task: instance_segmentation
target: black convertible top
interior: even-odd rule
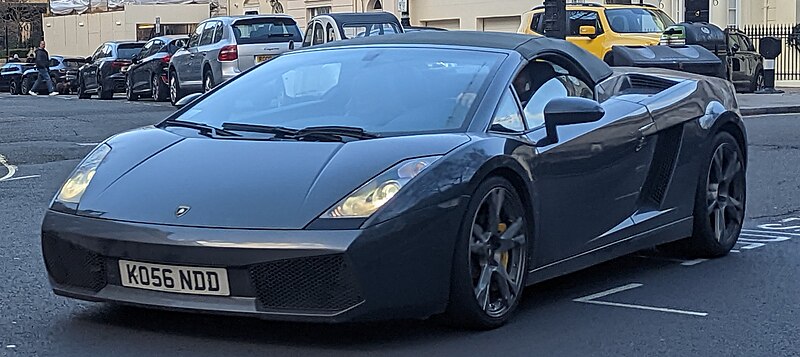
[[[583,68],[595,84],[612,75],[613,71],[606,63],[588,52],[566,41],[539,36],[535,36],[511,33],[464,31],[431,31],[429,32],[414,32],[410,33],[363,37],[340,41],[335,41],[313,47],[316,48],[326,48],[356,45],[386,44],[409,45],[445,45],[508,50],[515,51],[528,60],[549,53],[561,54],[574,59],[577,65]]]

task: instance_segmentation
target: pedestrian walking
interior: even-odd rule
[[[37,78],[29,93],[32,97],[37,95],[37,89],[42,82],[46,83],[49,95],[53,96],[58,94],[55,90],[49,72],[49,64],[50,60],[49,55],[45,48],[46,44],[44,40],[40,42],[40,45],[36,51],[35,58],[35,63],[38,74]]]

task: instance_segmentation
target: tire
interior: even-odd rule
[[[749,88],[749,92],[753,93],[763,88],[763,82],[764,80],[763,71],[760,67],[758,70],[757,68],[756,74],[752,79]]]
[[[170,71],[169,80],[170,100],[173,105],[176,105],[179,100],[184,96],[179,83],[176,72],[174,71]]]
[[[27,95],[31,90],[31,84],[29,78],[23,78],[21,81],[20,94]]]
[[[100,99],[104,100],[108,100],[113,98],[114,92],[113,90],[109,91],[104,89],[103,84],[102,86],[102,81],[98,81],[98,85],[97,92]]]
[[[138,101],[139,97],[139,95],[133,92],[132,82],[131,84],[130,80],[126,80],[126,99],[129,101]]]
[[[79,83],[77,91],[77,95],[79,99],[89,99],[91,96],[91,94],[86,93],[85,82],[84,84],[83,78],[79,79]]]
[[[20,88],[20,84],[17,82],[18,81],[13,79],[10,81],[9,92],[12,95],[16,95],[20,94],[21,89]]]
[[[203,93],[209,92],[209,91],[213,89],[215,85],[215,81],[213,77],[213,73],[210,69],[206,69],[204,72],[203,77]]]
[[[742,227],[745,215],[746,193],[746,166],[742,160],[743,156],[742,148],[732,135],[724,131],[716,134],[713,138],[711,148],[707,152],[698,181],[695,198],[693,218],[694,224],[692,236],[676,243],[676,247],[686,256],[706,258],[713,258],[727,255],[738,240]],[[717,221],[724,224],[717,226]]]
[[[525,285],[529,255],[529,239],[532,235],[525,208],[517,192],[508,180],[500,177],[490,177],[480,184],[470,201],[454,251],[449,305],[443,317],[448,324],[463,328],[483,330],[500,327],[510,319],[520,302]],[[500,209],[496,209],[498,200]]]
[[[157,102],[161,102],[167,100],[169,90],[166,84],[161,81],[158,75],[153,75],[151,81],[151,87],[153,100]]]

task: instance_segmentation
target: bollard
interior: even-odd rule
[[[783,93],[783,91],[775,89],[775,59],[781,54],[782,48],[781,40],[775,37],[764,37],[759,40],[759,53],[764,57],[763,80],[764,78],[763,88],[755,92],[758,94],[774,94]]]

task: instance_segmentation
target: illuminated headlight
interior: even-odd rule
[[[404,161],[385,171],[339,202],[329,211],[322,215],[321,218],[367,218],[390,200],[412,179],[442,156],[430,156],[432,157],[417,158]]]
[[[67,203],[78,204],[85,191],[95,174],[97,168],[110,151],[111,147],[105,144],[101,144],[96,148],[86,157],[62,186],[55,200],[62,203]]]

